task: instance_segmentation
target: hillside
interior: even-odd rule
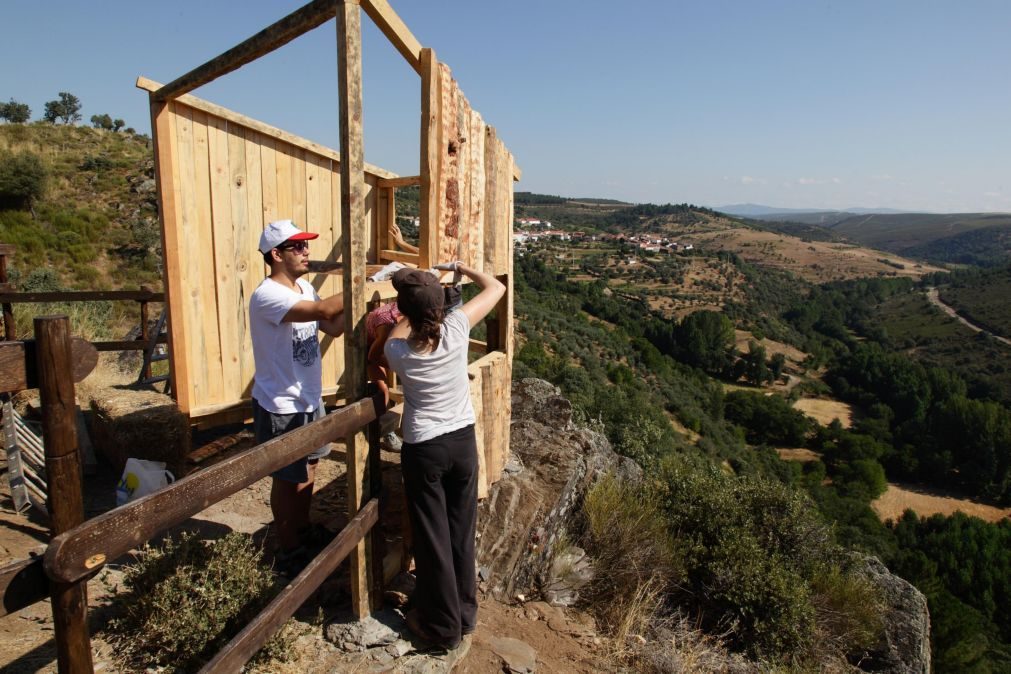
[[[548,221],[555,228],[629,236],[636,235],[658,235],[683,244],[689,244],[708,253],[725,253],[737,255],[746,262],[778,269],[815,283],[871,276],[908,276],[916,278],[941,269],[906,258],[843,241],[833,230],[812,225],[783,222],[744,221],[707,209],[684,204],[674,205],[599,203],[526,193],[516,193],[516,217]]]
[[[135,288],[144,283],[160,288],[160,245],[151,140],[145,136],[85,127],[57,126],[40,122],[28,125],[0,124],[0,163],[26,154],[39,158],[44,172],[44,187],[31,212],[23,210],[0,210],[0,241],[18,247],[10,266],[12,280],[21,288],[51,289],[55,286],[71,289],[104,289]],[[46,268],[57,277],[38,278]]]
[[[860,244],[897,253],[903,253],[914,247],[920,247],[971,231],[989,228],[1011,228],[1011,214],[968,213],[964,214],[874,214],[853,216],[840,221],[831,227],[834,232]]]

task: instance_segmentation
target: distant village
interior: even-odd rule
[[[590,234],[580,231],[566,231],[553,229],[549,221],[532,218],[519,218],[515,221],[519,229],[514,229],[513,236],[514,244],[521,246],[541,240],[552,239],[561,241],[590,242],[596,241],[622,243],[635,246],[644,254],[665,253],[678,253],[693,250],[693,244],[686,244],[664,237],[648,234],[626,235],[618,235],[606,233]]]

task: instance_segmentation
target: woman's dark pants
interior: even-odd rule
[[[475,554],[478,466],[475,427],[471,425],[420,443],[404,443],[401,454],[402,469],[414,539],[414,550],[417,584],[411,603],[431,637],[446,645],[456,645],[464,635],[475,631],[477,612]]]

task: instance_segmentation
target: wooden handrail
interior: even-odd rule
[[[100,515],[54,538],[46,550],[44,563],[47,575],[55,581],[74,582],[93,572],[98,567],[147,541],[162,530],[180,523],[214,503],[241,490],[274,471],[308,454],[316,448],[351,433],[382,415],[385,410],[382,395],[364,398],[316,421],[257,446],[199,472],[195,473],[149,495]]]
[[[165,302],[165,293],[142,290],[131,291],[127,289],[118,291],[68,291],[46,292],[0,292],[0,303],[39,303],[62,302],[107,301]]]
[[[242,667],[284,623],[336,569],[378,521],[379,509],[379,498],[371,498],[321,553],[235,637],[200,670],[201,674],[240,671]]]

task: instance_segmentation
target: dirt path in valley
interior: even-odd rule
[[[945,304],[939,297],[939,292],[937,288],[931,287],[926,290],[926,296],[929,302],[939,308],[943,312],[949,316],[957,320],[967,327],[976,332],[985,332],[995,339],[1011,347],[1011,339],[997,335],[974,323],[957,313],[955,309],[949,305]]]

